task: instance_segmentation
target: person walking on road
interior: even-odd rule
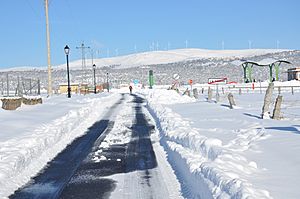
[[[131,85],[129,86],[130,94],[132,94],[132,86]]]

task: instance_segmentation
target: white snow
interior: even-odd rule
[[[160,128],[161,142],[168,155],[168,159],[175,171],[181,183],[184,198],[191,198],[294,198],[300,198],[300,193],[297,188],[300,181],[300,159],[298,155],[300,151],[299,123],[300,119],[299,108],[300,108],[299,91],[292,95],[289,88],[282,93],[284,101],[282,108],[282,112],[284,119],[279,121],[270,119],[265,120],[260,118],[264,94],[259,94],[256,87],[256,92],[244,90],[242,95],[234,94],[238,109],[229,110],[226,96],[221,96],[221,103],[209,103],[205,101],[206,96],[200,95],[201,99],[194,102],[184,96],[179,95],[174,91],[161,90],[141,91],[149,101],[149,107]],[[295,85],[295,82],[275,83],[279,85]],[[186,103],[182,103],[185,97]],[[176,94],[178,99],[174,100]]]
[[[157,132],[152,135],[153,146],[159,162],[165,162],[156,170],[150,171],[157,176],[162,176],[160,183],[167,185],[167,192],[174,195],[169,197],[176,198],[182,196],[186,198],[233,198],[237,199],[248,198],[300,198],[298,187],[300,180],[300,113],[300,84],[297,80],[288,82],[275,82],[275,86],[282,86],[281,93],[283,97],[282,112],[283,120],[261,119],[261,114],[265,88],[260,89],[260,85],[266,86],[268,82],[255,83],[255,90],[251,90],[253,84],[236,84],[234,89],[220,84],[219,91],[224,87],[225,93],[220,93],[220,103],[210,103],[206,101],[207,93],[201,94],[198,100],[187,96],[183,96],[175,91],[155,88],[151,90],[134,89],[149,100],[142,110],[157,127]],[[74,96],[70,99],[63,96],[54,96],[50,98],[43,98],[43,104],[31,106],[23,105],[15,111],[0,110],[0,198],[5,198],[20,186],[24,184],[69,143],[77,137],[83,134],[95,121],[100,119],[121,96],[117,93],[108,95],[104,93],[100,95]],[[133,116],[133,106],[123,106],[119,114],[115,118],[115,126],[95,153],[94,161],[98,162],[106,159],[101,149],[115,144],[128,143]],[[135,172],[131,172],[131,182],[122,174],[111,176],[119,185],[112,195],[116,198],[122,194],[133,193],[139,182]],[[234,109],[229,109],[226,94],[231,91],[237,104]],[[207,89],[208,85],[196,85],[192,88],[203,88]],[[167,181],[175,174],[180,184],[175,180]],[[273,101],[279,92],[276,88],[273,95]],[[242,88],[242,95],[238,95],[238,88]],[[294,86],[294,96],[291,92],[291,86]]]
[[[0,139],[0,198],[6,197],[19,187],[25,183],[34,175],[50,160],[75,138],[85,133],[90,126],[103,115],[114,102],[118,99],[117,95],[106,96],[105,94],[86,97],[86,96],[73,95],[70,100],[63,95],[43,99],[43,104],[31,106],[27,105],[23,105],[15,111],[7,111],[0,108],[0,122],[1,126]],[[93,111],[96,107],[98,111]]]

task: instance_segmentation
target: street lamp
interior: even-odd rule
[[[108,77],[109,73],[107,73],[107,90],[109,93],[109,81]]]
[[[64,49],[66,55],[67,65],[67,72],[68,86],[67,90],[68,92],[68,98],[71,98],[71,91],[70,84],[69,69],[69,58],[68,58],[70,49],[67,44]]]
[[[93,65],[94,79],[94,92],[96,95],[96,75],[95,74],[96,70],[96,66],[94,63]]]

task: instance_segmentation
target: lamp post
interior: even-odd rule
[[[107,73],[107,90],[109,93],[109,81],[108,77],[109,73]]]
[[[70,84],[69,69],[69,58],[68,58],[70,49],[67,44],[64,49],[66,55],[67,65],[67,72],[68,86],[67,90],[68,92],[68,98],[71,98],[71,89]]]
[[[96,70],[96,66],[94,63],[93,65],[94,79],[94,92],[96,95],[96,75],[95,74]]]

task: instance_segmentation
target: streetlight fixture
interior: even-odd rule
[[[109,81],[108,77],[109,73],[107,71],[107,90],[109,93]]]
[[[94,79],[94,92],[96,95],[96,75],[95,74],[96,70],[96,66],[94,63],[93,65]]]
[[[67,72],[68,86],[67,90],[68,92],[68,98],[71,98],[71,89],[70,84],[69,69],[69,56],[68,58],[70,49],[67,44],[64,49],[65,55],[66,53],[67,67]]]

